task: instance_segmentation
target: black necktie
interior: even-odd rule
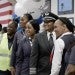
[[[29,39],[30,42],[32,42],[32,39]]]
[[[53,34],[51,32],[50,35],[49,41],[50,49],[51,51],[52,49],[54,44],[53,40],[53,36],[52,38]]]

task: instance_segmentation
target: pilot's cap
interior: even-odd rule
[[[58,18],[58,16],[51,12],[47,12],[42,15],[43,19],[44,22],[48,22],[51,21],[55,22]]]

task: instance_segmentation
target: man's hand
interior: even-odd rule
[[[75,75],[75,65],[69,64],[65,72],[65,75]]]
[[[14,67],[10,67],[11,75],[15,75],[16,70],[15,69]]]

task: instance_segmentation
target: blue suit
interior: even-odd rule
[[[30,59],[31,47],[30,43],[28,38],[24,37],[26,38],[22,38],[24,39],[20,42],[17,54],[17,60],[16,71],[16,75],[29,75],[29,63]]]
[[[25,34],[22,28],[21,30],[17,31],[14,37],[13,45],[12,50],[11,56],[10,65],[11,66],[15,67],[16,65],[16,60],[17,62],[16,55],[17,57],[16,52],[17,54],[19,44],[23,37],[25,37]]]

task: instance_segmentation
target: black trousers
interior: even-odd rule
[[[0,70],[0,75],[11,75],[11,72],[8,70],[4,71]]]

